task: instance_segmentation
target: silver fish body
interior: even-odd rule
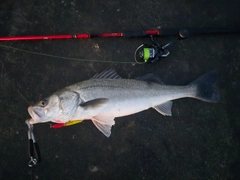
[[[71,85],[61,90],[54,93],[44,100],[35,105],[28,108],[28,111],[32,118],[29,122],[33,124],[51,121],[54,122],[67,122],[71,120],[91,120],[98,129],[105,135],[109,137],[111,133],[111,128],[115,123],[114,118],[128,115],[152,108],[156,109],[160,114],[171,116],[172,100],[187,97],[194,98],[209,102],[215,102],[219,101],[219,94],[211,88],[216,79],[216,73],[213,71],[204,75],[195,81],[185,86],[174,86],[164,85],[158,78],[151,74],[146,75],[136,79],[121,79],[114,70],[109,70],[94,76],[94,78]]]
[[[80,94],[80,98],[82,102],[87,102],[96,99],[104,98],[108,99],[108,100],[105,106],[101,108],[99,108],[99,112],[95,112],[96,108],[91,114],[97,115],[98,113],[103,114],[107,114],[111,116],[116,117],[124,116],[136,113],[164,103],[171,100],[186,97],[193,97],[195,94],[195,86],[182,86],[184,87],[162,85],[155,83],[149,83],[149,82],[130,79],[92,79],[75,85],[69,88],[75,89]],[[85,115],[87,112],[82,107],[83,111],[75,119],[89,119]]]

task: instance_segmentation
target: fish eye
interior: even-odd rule
[[[45,100],[40,101],[39,105],[42,107],[44,107],[48,104],[48,100],[47,99],[43,99]]]

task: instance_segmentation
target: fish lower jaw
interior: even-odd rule
[[[34,119],[30,118],[32,119],[29,119],[28,123],[29,121],[29,124],[36,124],[37,123]]]
[[[34,109],[31,105],[29,108],[28,106],[28,111],[29,115],[33,118],[31,119],[38,120],[36,119],[41,119],[41,117],[40,113],[39,113],[35,110]]]

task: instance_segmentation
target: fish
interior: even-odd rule
[[[215,70],[213,70],[203,75],[189,84],[183,86],[165,85],[160,78],[151,73],[142,76],[135,79],[125,79],[119,76],[114,69],[110,69],[95,75],[90,79],[73,84],[62,89],[45,98],[34,105],[28,107],[28,112],[31,117],[29,121],[30,124],[43,123],[47,122],[64,123],[76,120],[91,120],[96,127],[108,138],[111,134],[111,129],[115,122],[114,118],[126,116],[133,114],[152,108],[164,116],[172,116],[171,108],[173,103],[172,100],[183,98],[194,98],[202,101],[215,103],[220,100],[220,96],[218,92],[214,90],[213,86],[217,79],[217,74]]]

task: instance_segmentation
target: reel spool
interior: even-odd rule
[[[166,57],[168,56],[170,52],[168,50],[164,49],[161,47],[154,45],[147,44],[143,44],[139,46],[135,51],[134,57],[136,62],[139,64],[148,63],[152,63],[156,61],[161,57]]]

